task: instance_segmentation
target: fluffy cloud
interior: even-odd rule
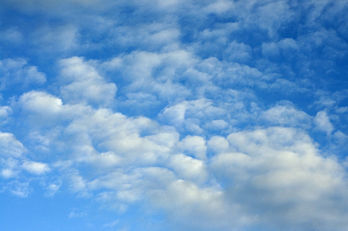
[[[145,164],[154,163],[166,157],[170,153],[178,138],[178,134],[173,129],[165,128],[161,128],[154,122],[144,117],[134,118],[128,118],[122,114],[118,113],[113,113],[109,110],[103,109],[99,109],[92,114],[84,116],[74,120],[66,129],[67,134],[72,135],[75,140],[72,146],[77,153],[81,153],[81,158],[88,158],[88,153],[92,154],[97,152],[94,149],[111,151],[110,153],[106,153],[96,158],[101,160],[101,158],[111,158],[124,164],[135,163],[141,163]],[[92,143],[99,143],[96,147],[91,146]],[[97,160],[91,156],[92,160]]]
[[[225,206],[222,192],[214,188],[200,188],[189,182],[182,180],[176,180],[171,183],[163,190],[155,191],[152,197],[155,197],[154,202],[157,206],[168,211],[170,218],[169,220],[174,227],[191,230],[204,230],[219,229],[224,230],[233,229],[246,221],[242,219],[239,221],[237,217],[233,217],[236,212]],[[234,218],[232,223],[227,218],[228,216]]]
[[[206,143],[204,138],[199,136],[188,136],[184,138],[179,145],[182,150],[194,156],[199,159],[203,159],[203,161],[206,157]]]
[[[27,161],[26,161],[22,164],[22,168],[27,171],[33,174],[40,175],[45,173],[49,171],[50,170],[47,164],[39,162]]]
[[[63,105],[62,100],[56,97],[51,95],[44,92],[35,91],[31,91],[24,94],[20,97],[19,102],[19,103],[24,110],[38,114],[43,115],[57,115],[62,111],[63,107]]]
[[[12,110],[9,106],[0,106],[0,124],[5,123],[8,119],[9,115],[11,114]]]
[[[160,117],[168,123],[173,125],[181,130],[186,130],[191,132],[194,134],[199,134],[203,132],[202,126],[211,126],[210,122],[215,121],[220,118],[224,118],[227,113],[225,109],[221,107],[215,106],[212,101],[207,99],[201,98],[201,99],[190,101],[184,101],[174,105],[166,107],[161,113]]]
[[[225,186],[227,199],[232,203],[239,203],[250,216],[256,216],[258,223],[267,224],[268,228],[277,228],[282,227],[285,231],[294,229],[301,230],[315,229],[322,230],[343,230],[346,225],[345,222],[348,212],[342,204],[347,204],[346,192],[348,188],[345,182],[346,173],[340,164],[333,158],[320,156],[310,138],[304,133],[295,129],[275,127],[267,129],[233,133],[228,136],[230,150],[217,155],[213,159],[212,167]]]
[[[208,142],[208,148],[215,153],[219,153],[227,151],[229,147],[229,144],[226,138],[221,136],[214,136],[210,138]]]
[[[115,96],[117,88],[114,83],[107,83],[98,73],[94,68],[83,61],[83,59],[76,57],[65,59],[60,61],[61,73],[62,80],[65,86],[61,87],[61,92],[63,97],[67,102],[76,103],[87,102],[96,105],[106,105],[111,103]]]
[[[321,111],[317,113],[314,119],[314,122],[317,128],[318,129],[324,132],[326,132],[327,135],[330,135],[334,129],[333,124],[331,123],[329,118],[326,112],[325,111]]]
[[[16,87],[20,86],[24,87],[28,87],[31,85],[41,85],[46,82],[46,78],[45,74],[39,71],[36,66],[32,66],[28,65],[27,61],[23,59],[5,59],[0,61],[0,75],[2,75],[0,82],[0,90],[8,89],[10,87]]]
[[[170,159],[169,166],[173,168],[181,178],[199,182],[203,182],[206,180],[207,176],[207,172],[204,161],[199,160],[185,155],[179,154],[175,155],[172,155]]]
[[[22,143],[17,140],[13,134],[9,133],[0,132],[0,147],[1,151],[0,152],[2,156],[8,156],[19,157],[25,152],[25,148]]]
[[[263,112],[262,111],[261,117],[265,120],[272,124],[279,125],[284,125],[296,127],[302,127],[306,128],[310,127],[311,118],[309,115],[302,111],[297,110],[297,109],[290,105],[277,105]]]
[[[249,1],[218,0],[214,1],[150,0],[139,1],[79,0],[46,1],[40,0],[4,0],[5,11],[12,14],[0,14],[0,19],[6,23],[0,25],[0,54],[11,54],[12,59],[0,59],[0,193],[8,192],[24,198],[42,185],[47,196],[53,196],[60,191],[68,191],[117,210],[119,220],[108,228],[137,230],[145,220],[162,219],[157,230],[295,230],[342,231],[348,224],[346,170],[347,122],[345,68],[347,54],[346,1],[329,0],[300,2],[283,0]],[[79,217],[83,208],[77,208],[71,211],[71,217]],[[89,212],[82,214],[89,220]]]
[[[30,180],[26,180],[22,173],[22,170],[25,170],[33,174],[39,175],[47,172],[49,168],[46,164],[38,162],[29,161],[27,157],[23,154],[28,152],[28,151],[21,142],[17,140],[13,134],[9,133],[0,132],[0,177],[5,181],[0,184],[0,192],[8,192],[19,197],[27,197],[31,190],[30,187]]]

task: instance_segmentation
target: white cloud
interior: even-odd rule
[[[22,143],[16,139],[14,135],[10,133],[8,133],[0,132],[0,155],[3,156],[7,156],[20,157],[26,150]]]
[[[179,144],[179,149],[189,154],[194,156],[198,159],[204,160],[206,157],[206,143],[204,138],[199,136],[186,136]]]
[[[175,23],[165,22],[155,22],[157,23],[136,25],[120,26],[115,28],[111,30],[112,41],[117,44],[117,46],[125,47],[136,44],[138,48],[142,48],[145,50],[149,50],[166,49],[170,50],[175,49],[180,46],[179,42],[180,36],[180,31]]]
[[[35,91],[31,91],[22,95],[19,100],[19,103],[23,109],[29,112],[31,112],[39,115],[46,119],[46,118],[59,116],[58,115],[62,112],[63,108],[63,105],[62,100],[54,96],[44,92]]]
[[[6,179],[16,178],[20,173],[19,163],[18,156],[17,158],[13,156],[4,156],[0,155],[0,176]]]
[[[297,51],[298,47],[298,45],[295,40],[288,38],[287,38],[277,42],[273,42],[263,43],[261,47],[262,48],[262,52],[265,57],[272,58],[279,58],[279,55],[283,55],[285,57],[293,56],[296,51]]]
[[[64,122],[70,121],[75,118],[90,114],[93,110],[88,105],[76,104],[71,105],[69,104],[63,104],[63,100],[58,97],[45,92],[39,91],[31,91],[21,95],[18,101],[18,105],[20,106],[21,110],[25,116],[24,118],[26,122],[37,128],[40,127],[51,126],[52,129],[50,133],[45,132],[47,135],[43,138],[39,133],[35,132],[30,134],[31,140],[38,143],[41,148],[45,149],[50,142],[50,140],[54,138],[58,131],[59,130],[57,125],[61,122],[66,121]]]
[[[171,122],[175,124],[181,124],[185,119],[185,117],[187,105],[186,103],[182,103],[169,107],[165,108],[163,112],[163,117],[164,117]]]
[[[78,30],[75,25],[51,26],[45,26],[41,26],[34,30],[34,33],[30,34],[32,37],[31,41],[35,47],[37,47],[41,52],[45,52],[48,56],[52,51],[59,52],[70,52],[74,50],[79,47],[78,38],[78,34],[79,36]]]
[[[325,131],[327,135],[330,135],[334,129],[334,127],[332,123],[331,124],[330,119],[326,111],[321,111],[317,113],[314,119],[314,123],[315,123],[317,129],[323,131],[324,133]]]
[[[59,182],[49,183],[51,184],[47,185],[46,190],[46,196],[50,196],[49,197],[53,196],[58,192],[61,187],[61,185],[62,183],[58,181]]]
[[[226,121],[221,119],[216,119],[218,120],[213,120],[205,124],[204,127],[205,128],[212,130],[219,131],[227,129],[229,126],[229,125]]]
[[[190,230],[210,230],[214,229],[225,230],[232,229],[243,222],[234,217],[232,221],[231,218],[235,215],[235,211],[228,208],[225,203],[223,197],[223,193],[217,189],[213,188],[201,188],[192,183],[182,180],[177,180],[172,182],[165,188],[154,192],[152,196],[153,203],[158,207],[164,209],[169,213],[171,225],[175,227]]]
[[[66,134],[72,135],[72,148],[77,157],[82,159],[95,162],[100,164],[103,163],[107,164],[106,160],[108,157],[113,159],[114,164],[128,164],[133,163],[152,164],[165,159],[178,139],[178,134],[173,129],[165,128],[161,128],[154,122],[144,117],[128,118],[120,113],[112,113],[112,111],[104,109],[98,109],[92,113],[76,118],[66,129]],[[99,154],[94,149],[108,150],[103,154]],[[91,143],[98,143],[96,147],[91,146]]]
[[[0,80],[0,91],[14,86],[27,87],[31,85],[43,85],[46,81],[46,77],[44,73],[38,71],[37,67],[28,65],[27,61],[23,59],[4,59],[0,61],[0,74],[3,76]]]
[[[7,191],[8,190],[13,194],[19,197],[26,198],[29,194],[31,190],[29,186],[29,182],[25,182],[13,181],[15,182],[11,182],[7,187]]]
[[[184,85],[179,82],[183,77],[181,73],[185,72],[190,65],[195,63],[196,61],[192,53],[181,49],[176,49],[166,52],[153,52],[137,51],[112,59],[117,60],[115,68],[122,81],[127,84],[123,91],[127,93],[125,94],[127,97],[135,95],[133,94],[152,95],[156,99],[165,102],[182,99],[190,94],[190,92]],[[145,102],[142,101],[133,106],[137,107]],[[111,65],[110,61],[105,63],[106,67]],[[147,97],[151,100],[153,98]],[[128,104],[127,107],[132,106]]]
[[[11,107],[7,106],[0,106],[0,124],[6,123],[10,114],[12,113],[12,111]]]
[[[304,62],[304,56],[311,53],[314,43],[318,53],[329,54],[327,63],[335,63],[333,56],[342,54],[344,46],[331,50],[331,46],[322,46],[334,38],[336,43],[344,33],[313,27],[318,20],[327,20],[327,12],[332,13],[331,5],[343,6],[326,0],[301,4],[287,1],[240,1],[218,0],[214,1],[150,0],[139,1],[79,0],[46,1],[40,0],[3,0],[19,12],[23,9],[26,15],[34,15],[39,12],[48,21],[32,31],[21,27],[2,31],[1,41],[12,39],[18,45],[23,39],[23,31],[28,31],[29,48],[23,48],[23,54],[43,65],[51,77],[44,91],[35,89],[12,98],[5,92],[15,92],[23,86],[42,86],[46,81],[45,75],[22,59],[6,59],[0,61],[0,90],[5,91],[3,101],[11,105],[0,107],[0,125],[7,131],[18,129],[28,150],[10,133],[0,133],[0,176],[9,183],[6,190],[23,197],[28,195],[31,180],[40,178],[49,196],[64,188],[66,178],[70,190],[81,196],[87,196],[122,212],[132,203],[137,207],[163,212],[165,221],[176,230],[247,230],[255,228],[269,230],[344,230],[347,225],[347,198],[346,171],[335,158],[320,153],[315,143],[302,129],[310,131],[312,121],[317,129],[332,135],[326,138],[343,146],[348,136],[335,128],[338,116],[324,111],[318,112],[314,119],[305,112],[305,106],[296,107],[290,102],[274,104],[277,98],[286,98],[294,92],[305,92],[298,84],[310,85],[313,81],[307,78],[322,61]],[[336,112],[344,113],[347,109],[334,100],[322,98],[318,104],[331,107],[340,105]],[[303,36],[303,30],[292,31],[299,18],[303,19],[303,27],[311,31]],[[81,210],[71,210],[70,217],[80,217]],[[57,170],[42,161],[43,153]],[[49,171],[57,177],[53,182],[50,178]],[[49,66],[58,61],[57,70]],[[288,62],[293,55],[298,55],[298,59]],[[308,11],[308,17],[302,17],[302,11]],[[19,120],[23,126],[14,125]],[[260,129],[270,126],[285,126]],[[14,182],[19,179],[26,182]]]
[[[178,175],[178,176],[190,181],[201,183],[205,181],[208,175],[204,162],[201,160],[195,159],[189,156],[187,156],[182,154],[178,154],[176,155],[172,155],[170,158],[169,162],[169,166],[173,168]]]
[[[214,136],[210,138],[207,144],[209,149],[216,153],[219,153],[227,151],[229,147],[229,143],[228,142],[224,137],[220,136]]]
[[[261,117],[268,122],[274,125],[284,125],[296,127],[301,127],[306,128],[310,127],[311,119],[309,115],[304,112],[297,109],[291,105],[277,105],[263,112],[262,111]]]
[[[243,43],[239,43],[235,41],[232,41],[228,46],[226,50],[225,49],[226,59],[229,60],[237,62],[244,62],[249,60],[252,56],[252,50],[250,46]]]
[[[160,114],[161,119],[170,124],[174,125],[177,129],[182,130],[186,130],[191,132],[195,134],[203,133],[202,126],[206,125],[201,123],[207,122],[209,128],[209,122],[213,121],[217,119],[222,118],[226,115],[226,110],[222,107],[214,106],[213,101],[203,98],[191,101],[184,101],[171,106],[167,106]]]
[[[212,167],[224,186],[229,203],[238,203],[249,216],[256,216],[260,224],[266,224],[267,228],[277,228],[281,227],[286,230],[307,230],[311,229],[324,230],[342,230],[347,224],[341,221],[347,220],[348,212],[340,203],[347,204],[348,199],[345,195],[348,189],[345,183],[345,171],[334,158],[320,156],[313,143],[307,135],[299,130],[275,127],[269,129],[240,132],[230,134],[228,138],[230,142],[230,151],[218,154],[213,158]]]
[[[22,168],[30,173],[37,175],[41,175],[46,173],[50,171],[50,170],[49,166],[45,163],[40,162],[28,161],[24,161],[23,165],[22,163]]]
[[[268,31],[269,35],[273,37],[277,35],[277,30],[284,24],[289,21],[295,16],[294,12],[290,10],[290,4],[286,1],[275,1],[263,2],[263,4],[258,4],[257,1],[250,1],[246,4],[239,3],[239,7],[234,10],[242,12],[236,14],[241,16],[243,22],[253,25],[257,24],[261,28]],[[251,11],[253,13],[250,18]]]
[[[6,118],[12,111],[10,107],[6,106],[0,106],[0,118]]]
[[[211,3],[205,7],[203,8],[203,12],[204,11],[209,14],[209,13],[213,13],[220,14],[228,12],[232,7],[233,9],[234,4],[233,2],[224,0],[219,0]]]
[[[65,81],[65,86],[62,87],[61,90],[62,95],[65,101],[72,103],[90,103],[94,105],[106,105],[110,104],[113,100],[115,96],[117,88],[115,84],[106,82],[104,78],[96,71],[94,67],[90,65],[81,58],[77,57],[71,57],[73,58],[64,59],[60,61],[61,74],[63,85]]]
[[[0,174],[2,177],[8,179],[6,178],[11,178],[17,175],[17,172],[12,169],[2,169],[1,172],[1,174]]]
[[[79,192],[83,194],[81,195],[85,195],[86,193],[86,189],[87,185],[86,184],[86,180],[77,172],[79,171],[74,170],[73,171],[68,173],[70,175],[68,175],[70,183],[70,189],[74,192]]]

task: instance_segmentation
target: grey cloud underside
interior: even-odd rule
[[[36,27],[27,34],[31,54],[48,60],[55,67],[52,77],[24,58],[0,60],[0,93],[4,95],[0,102],[0,163],[1,191],[7,191],[24,198],[31,190],[30,182],[40,175],[47,195],[52,196],[60,190],[67,190],[79,196],[87,197],[117,208],[122,212],[129,206],[139,203],[164,213],[170,228],[174,230],[270,230],[327,231],[331,230],[344,231],[348,225],[348,189],[345,157],[348,138],[345,122],[348,110],[343,104],[347,98],[346,85],[332,92],[326,88],[326,75],[344,73],[334,64],[347,58],[347,29],[343,22],[347,1],[309,1],[302,3],[295,1],[151,1],[80,1],[4,0],[7,6],[23,14],[42,14],[61,23]],[[22,47],[24,33],[21,28],[11,27],[0,32],[8,34],[0,39]],[[25,134],[10,126],[20,120]],[[7,92],[10,86],[18,86],[14,96]],[[320,53],[314,61],[310,55],[314,53]],[[322,140],[323,144],[314,139],[317,135]],[[247,36],[251,33],[256,36],[252,39]]]

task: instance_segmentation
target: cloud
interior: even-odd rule
[[[251,47],[243,43],[239,43],[235,41],[232,41],[228,46],[225,52],[226,56],[227,56],[226,59],[231,61],[240,62],[242,63],[248,61],[251,57],[252,56],[251,54],[252,50]]]
[[[213,157],[212,167],[223,183],[229,203],[238,203],[249,216],[256,216],[258,224],[265,224],[267,228],[281,228],[285,230],[306,230],[310,229],[325,230],[343,230],[346,225],[345,222],[348,212],[341,203],[345,204],[348,202],[345,194],[348,189],[345,180],[346,173],[340,164],[333,158],[328,157],[324,158],[319,154],[311,140],[306,134],[299,130],[287,128],[274,127],[266,129],[233,133],[227,137],[230,144],[230,149]]]
[[[40,26],[31,34],[32,38],[31,42],[32,42],[33,46],[38,48],[41,52],[45,52],[47,56],[54,50],[59,53],[64,52],[62,53],[70,52],[76,49],[80,46],[79,41],[79,33],[77,28],[73,25],[65,25],[63,26]]]
[[[331,188],[337,188],[337,197],[342,197],[345,190],[342,178],[345,173],[339,164],[333,159],[321,157],[311,139],[301,130],[280,127],[232,133],[228,137],[214,136],[206,143],[204,138],[199,136],[186,136],[179,140],[178,133],[168,128],[162,127],[150,119],[142,117],[134,118],[106,109],[94,109],[82,116],[73,117],[64,134],[69,134],[71,141],[69,149],[73,151],[70,159],[76,171],[69,176],[72,190],[83,195],[88,195],[98,192],[98,198],[118,204],[138,203],[149,198],[155,208],[163,209],[174,217],[170,221],[179,223],[173,226],[194,229],[206,229],[218,225],[222,230],[231,225],[227,214],[233,214],[237,226],[249,226],[272,223],[277,227],[285,223],[287,227],[312,227],[303,220],[302,205],[308,206],[309,211],[316,211],[320,199],[325,203],[336,205],[336,201],[330,199]],[[334,227],[338,223],[328,218],[326,213],[311,213],[305,219],[317,221],[321,220],[324,227]],[[209,103],[204,107],[198,106],[202,114],[195,114],[196,118],[203,118],[211,112],[216,115],[215,109]],[[94,168],[94,177],[85,175],[79,168],[83,166]],[[210,177],[212,172],[217,176],[218,184],[222,184],[222,189],[218,186],[210,183],[206,186],[201,186],[215,179]],[[189,223],[184,217],[195,217],[199,220],[204,219],[204,223]],[[212,162],[205,162],[205,152],[213,152]],[[291,107],[277,106],[277,108],[294,113],[299,113]],[[251,197],[253,191],[265,200],[264,202]],[[202,199],[194,199],[196,194],[205,195]],[[176,153],[179,149],[192,157]],[[214,214],[206,212],[214,206]],[[344,215],[344,210],[333,210],[334,214],[338,211]],[[283,114],[279,118],[288,120]],[[161,164],[161,168],[151,167]],[[180,199],[176,196],[181,191]],[[298,213],[302,216],[291,216]],[[261,210],[266,212],[261,216]],[[232,182],[238,182],[237,186]],[[184,212],[178,214],[179,210]]]
[[[51,1],[35,0],[28,0],[22,1],[14,0],[5,0],[5,3],[9,5],[9,6],[26,13],[40,13],[38,12],[52,14],[56,16],[61,16],[67,13],[74,13],[72,6],[85,8],[83,9],[89,8],[97,10],[105,9],[110,4],[105,4],[108,2],[104,2],[104,6],[100,0],[89,0],[85,1],[77,0],[66,0],[58,2]],[[63,11],[59,11],[59,9]]]
[[[18,43],[22,42],[23,38],[23,36],[20,31],[16,28],[9,28],[5,30],[1,30],[0,33],[1,38],[0,39],[3,42],[12,44],[11,43],[19,44]]]
[[[6,169],[2,169],[1,172],[1,176],[6,179],[9,178],[11,178],[17,175],[17,172],[12,169],[4,168]]]
[[[26,150],[22,143],[17,140],[13,134],[9,133],[0,132],[0,152],[1,156],[7,156],[20,157]]]
[[[62,81],[66,83],[61,88],[61,92],[63,97],[65,101],[72,103],[90,103],[96,105],[106,105],[111,103],[115,96],[117,88],[115,84],[106,82],[103,77],[99,75],[97,71],[92,66],[85,62],[82,58],[76,57],[72,57],[72,58],[60,60],[59,64],[61,69],[61,73]]]
[[[199,136],[187,136],[180,142],[179,146],[181,150],[196,157],[198,159],[202,159],[203,161],[206,157],[206,143],[204,138]]]
[[[75,218],[81,218],[87,216],[87,213],[83,211],[80,211],[76,209],[74,209],[70,211],[68,215],[69,220],[70,219]]]
[[[19,99],[19,103],[22,108],[26,111],[40,116],[42,119],[46,119],[55,118],[61,114],[63,110],[63,103],[61,99],[59,98],[44,92],[36,91],[31,91],[22,95]]]
[[[229,144],[226,138],[221,136],[213,136],[209,139],[208,144],[208,149],[209,149],[215,153],[219,153],[227,151],[229,147]]]
[[[45,174],[45,173],[50,171],[50,169],[47,164],[39,162],[30,161],[26,161],[22,164],[22,168],[30,173],[37,175],[40,175]]]
[[[205,181],[207,177],[207,173],[205,165],[203,161],[181,154],[176,154],[178,155],[172,155],[169,161],[169,166],[173,168],[178,175],[184,179],[193,180],[191,181],[198,182],[203,182]]]
[[[195,57],[188,51],[180,49],[175,49],[164,52],[158,52],[136,51],[129,54],[116,57],[109,61],[105,62],[102,66],[107,70],[119,76],[119,79],[114,78],[115,82],[119,82],[123,87],[119,93],[129,100],[125,101],[125,107],[130,107],[130,103],[135,99],[138,98],[140,102],[135,102],[134,107],[142,107],[143,104],[152,105],[154,100],[160,103],[164,103],[178,100],[190,95],[190,91],[185,86],[180,83],[180,79],[189,66],[196,62]],[[147,98],[149,102],[145,101]]]
[[[169,220],[174,228],[180,228],[190,230],[205,230],[218,229],[225,230],[232,229],[244,222],[235,217],[231,223],[227,220],[227,216],[233,217],[235,211],[231,210],[227,207],[225,205],[222,192],[213,188],[201,188],[192,183],[182,180],[177,180],[172,182],[163,190],[155,191],[153,195],[154,204],[160,208],[164,209],[168,212]]]
[[[0,176],[4,181],[0,180],[1,182],[0,187],[0,191],[8,192],[19,197],[27,197],[31,191],[30,183],[32,179],[25,176],[23,170],[35,175],[41,175],[46,173],[50,170],[47,164],[40,162],[30,160],[30,151],[19,141],[16,138],[12,133],[8,133],[0,132]]]
[[[66,121],[70,121],[76,117],[80,116],[84,114],[89,114],[92,109],[88,106],[81,104],[63,104],[63,100],[58,97],[42,91],[29,91],[20,96],[17,104],[22,111],[26,115],[24,118],[31,126],[38,127],[52,126],[57,128],[57,124]],[[53,137],[56,132],[57,131],[53,131],[45,137],[40,137],[40,133],[36,133],[36,138],[34,133],[31,133],[32,137],[30,138],[33,140],[38,140],[47,144],[50,142],[49,137]]]
[[[174,144],[177,143],[178,135],[173,129],[159,127],[155,122],[143,117],[133,118],[129,118],[120,113],[113,113],[109,110],[105,109],[98,109],[92,113],[76,119],[66,128],[66,134],[70,134],[74,140],[72,140],[72,147],[81,159],[85,161],[108,165],[112,163],[116,164],[120,164],[141,163],[145,164],[156,163],[159,159],[166,158]],[[95,150],[106,150],[106,152],[100,154]],[[96,147],[91,146],[92,143],[99,143]],[[146,133],[149,135],[140,135]],[[108,161],[113,160],[112,162]]]
[[[51,197],[55,195],[59,190],[61,187],[61,185],[62,183],[58,181],[58,182],[51,183],[47,186],[46,191],[46,196]]]
[[[212,101],[204,98],[199,99],[191,101],[184,101],[171,106],[167,106],[160,114],[160,118],[164,121],[175,126],[176,128],[181,129],[187,130],[195,134],[199,134],[203,132],[202,125],[204,126],[206,122],[210,122],[223,117],[227,112],[223,107],[215,106]]]
[[[169,49],[167,50],[175,49],[180,46],[180,32],[177,27],[176,23],[166,22],[155,22],[157,23],[147,24],[147,23],[139,25],[123,25],[115,28],[110,31],[108,35],[112,38],[112,44],[123,49],[129,46],[136,46],[146,51],[155,51],[159,49]]]
[[[327,111],[321,111],[317,113],[314,119],[314,123],[315,123],[317,129],[323,131],[324,133],[325,131],[327,135],[330,135],[334,129],[334,127],[332,123],[331,124],[330,119],[326,112]]]
[[[347,194],[345,153],[347,140],[345,83],[346,69],[343,64],[346,60],[346,1],[331,0],[300,2],[283,0],[247,1],[218,0],[214,1],[148,0],[139,1],[79,0],[45,1],[41,0],[4,0],[4,12],[9,12],[0,17],[5,24],[0,25],[0,50],[2,54],[11,54],[12,58],[0,60],[0,129],[0,191],[25,197],[43,187],[47,197],[66,191],[113,209],[119,217],[117,227],[111,222],[109,228],[127,227],[132,230],[158,219],[158,230],[278,230],[317,231],[344,230],[347,226]],[[81,208],[72,209],[69,217],[83,217],[89,220],[90,213],[81,213]],[[129,220],[142,221],[127,224]],[[325,136],[315,131],[325,132]]]
[[[102,226],[105,228],[112,228],[116,227],[119,223],[121,221],[117,220],[114,220],[114,221],[107,223]]]
[[[277,57],[278,59],[281,54],[284,57],[289,57],[293,56],[296,52],[298,48],[298,46],[295,40],[290,38],[286,38],[276,43],[275,42],[263,43],[262,46],[262,52],[264,56],[272,59],[272,58],[276,59]]]
[[[9,185],[8,185],[6,189],[12,193],[14,195],[22,198],[26,198],[29,194],[31,190],[30,191],[29,182],[12,181]]]
[[[0,60],[0,73],[2,77],[0,81],[0,90],[6,90],[10,87],[18,86],[23,87],[28,87],[32,85],[41,85],[46,82],[46,78],[45,74],[39,71],[36,66],[32,66],[28,65],[27,61],[23,59],[17,58],[19,59],[6,59]]]
[[[311,123],[311,118],[309,115],[302,111],[298,110],[291,105],[277,105],[267,110],[262,112],[261,117],[263,119],[272,124],[277,125],[285,125],[295,127],[302,127],[306,128],[310,127]]]
[[[206,12],[207,13],[212,13],[219,14],[227,12],[232,8],[234,7],[234,3],[230,1],[222,0],[218,0],[220,1],[216,1],[209,4],[202,10]]]
[[[9,118],[9,117],[12,112],[12,111],[11,107],[7,106],[0,106],[0,124],[6,123]]]

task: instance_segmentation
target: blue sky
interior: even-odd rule
[[[0,6],[0,231],[7,231],[71,231],[150,231],[175,230],[268,231],[344,231],[348,225],[348,25],[348,0],[318,0],[299,1],[295,0],[165,0],[64,0],[58,1],[36,0],[2,0]]]

